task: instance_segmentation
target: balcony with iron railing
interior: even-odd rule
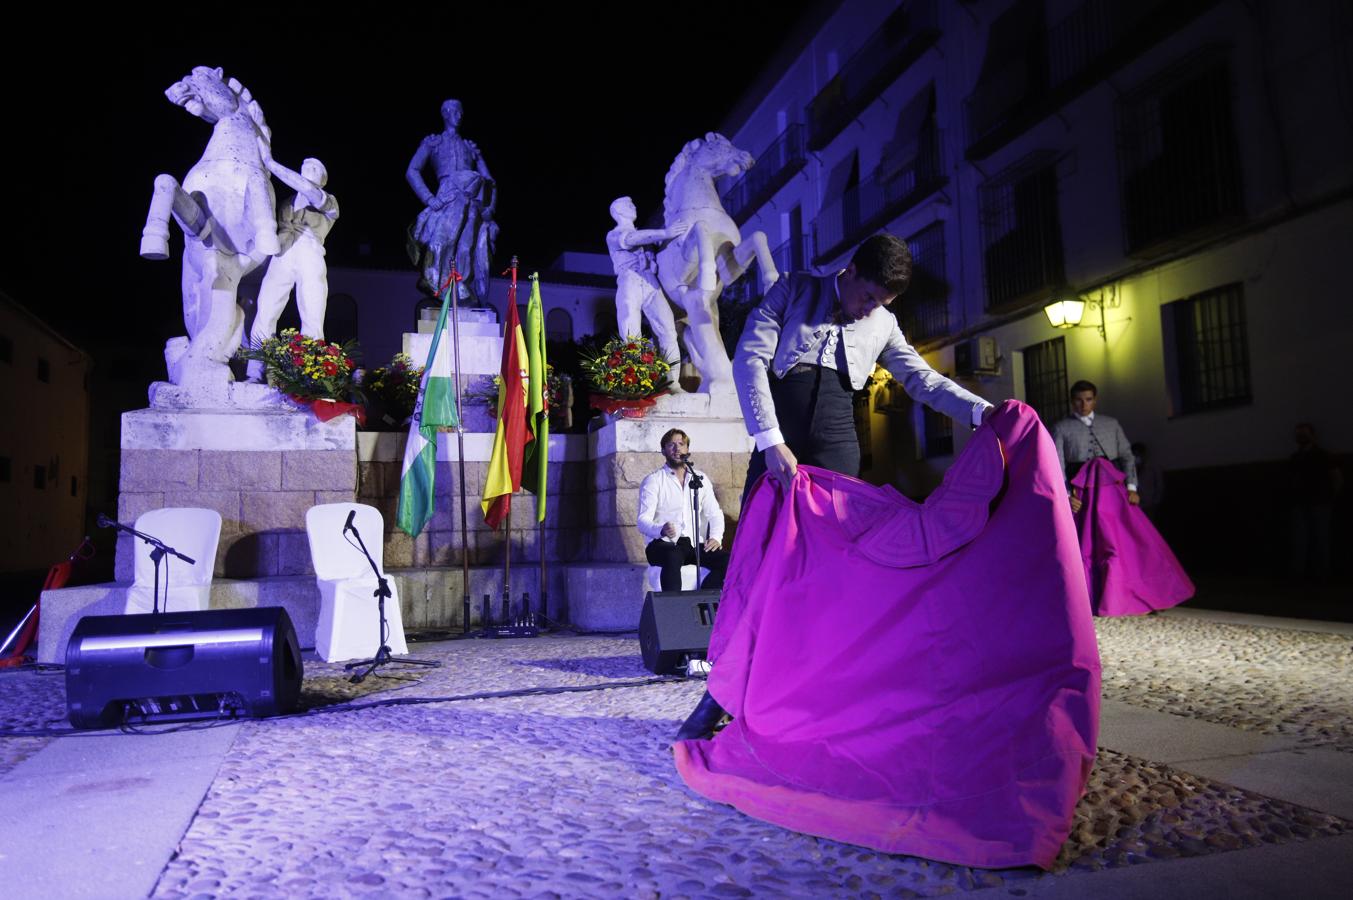
[[[1127,253],[1144,259],[1172,251],[1199,238],[1236,225],[1245,219],[1239,148],[1232,117],[1228,68],[1216,63],[1171,86],[1167,90],[1124,104],[1120,112],[1120,154],[1123,226]]]
[[[782,243],[771,250],[771,255],[780,274],[803,269],[807,266],[810,251],[808,235],[801,235]],[[738,280],[725,287],[721,295],[721,302],[730,302],[736,304],[749,304],[761,298],[759,265],[753,262]]]
[[[984,76],[964,102],[968,143],[966,159],[976,160],[985,158],[1153,45],[1195,18],[1217,0],[1139,0],[1133,4],[1112,0],[1086,0],[1062,21],[1025,45],[1025,51]]]
[[[823,264],[923,200],[947,182],[940,161],[941,132],[933,128],[926,128],[921,132],[915,157],[907,164],[892,170],[879,172],[857,186],[846,191],[839,200],[823,208],[814,223],[816,252],[813,262]]]
[[[936,0],[914,0],[894,11],[870,39],[822,89],[807,106],[808,145],[811,150],[820,150],[874,101],[877,96],[936,42],[940,33]]]
[[[725,209],[739,225],[744,224],[753,213],[768,202],[793,176],[803,169],[807,162],[805,127],[800,124],[792,124],[771,143],[757,158],[756,164],[743,175],[722,197]]]

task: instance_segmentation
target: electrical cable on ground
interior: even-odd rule
[[[215,719],[148,730],[137,724],[124,723],[117,728],[121,733],[147,736],[218,727],[245,721],[261,722],[310,717],[345,712],[354,712],[385,707],[432,704],[586,692],[688,682],[696,679],[672,676],[656,676],[647,678],[579,685],[544,686],[435,697],[393,697],[361,703],[343,703],[263,718],[233,717]],[[108,736],[112,729],[95,730],[50,729],[0,730],[0,737],[85,737]]]

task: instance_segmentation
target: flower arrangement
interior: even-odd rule
[[[570,412],[572,401],[572,378],[566,374],[556,374],[554,366],[547,363],[546,404],[548,414],[552,419],[565,420],[571,419]]]
[[[366,371],[361,381],[361,386],[369,402],[380,407],[381,414],[376,418],[389,424],[397,426],[407,421],[415,408],[423,374],[423,368],[415,365],[411,357],[403,353],[397,353],[388,365]]]
[[[646,398],[661,391],[665,386],[671,365],[658,352],[652,340],[644,337],[629,336],[613,338],[605,344],[597,354],[583,358],[581,364],[594,391],[606,397],[626,399]]]
[[[470,381],[463,393],[466,403],[478,403],[497,406],[501,380],[501,375],[481,375]],[[567,375],[556,374],[554,365],[547,363],[547,375],[545,391],[545,405],[551,415],[566,405],[569,398],[568,389],[571,384],[571,378]]]
[[[339,345],[299,334],[296,329],[286,329],[279,334],[241,352],[240,357],[263,361],[268,384],[296,400],[313,406],[316,401],[362,401],[361,393],[354,382],[356,345],[352,341]]]

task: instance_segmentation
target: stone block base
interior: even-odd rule
[[[637,631],[646,590],[644,580],[648,565],[606,564],[571,566],[567,572],[568,580],[567,587],[570,621],[576,627],[584,631]]]
[[[550,566],[546,570],[546,614],[553,623],[573,623],[587,630],[636,630],[643,597],[643,566]],[[460,631],[463,627],[464,574],[461,568],[431,568],[401,569],[392,567],[387,571],[399,594],[401,615],[406,630],[429,629]],[[285,606],[294,624],[302,648],[313,648],[319,609],[319,591],[313,576],[288,576],[243,580],[217,579],[213,582],[209,609]],[[119,615],[125,610],[127,583],[104,583],[43,592],[37,655],[41,663],[64,663],[68,640],[80,618],[89,615]],[[488,595],[491,619],[502,620],[504,574],[501,566],[470,569],[471,628],[482,625],[483,596]],[[510,569],[510,616],[542,610],[539,566],[524,565]],[[372,628],[378,624],[373,602]]]
[[[223,519],[214,572],[217,577],[244,578],[313,574],[304,522],[311,505],[355,500],[357,493],[356,421],[346,416],[321,424],[312,413],[283,409],[244,411],[205,411],[146,409],[123,414],[118,519],[131,525],[142,512],[165,507],[203,507],[216,510]],[[133,539],[119,535],[114,576],[121,582],[133,580]],[[155,535],[172,546],[176,535]]]

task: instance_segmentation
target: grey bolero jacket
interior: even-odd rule
[[[733,373],[747,429],[753,437],[780,427],[769,391],[769,375],[781,378],[800,361],[813,361],[832,321],[837,303],[834,276],[818,277],[798,272],[781,277],[748,317],[733,360]],[[932,369],[905,339],[891,310],[880,307],[864,318],[841,326],[851,388],[862,389],[876,362],[898,379],[909,396],[963,423],[979,423],[982,410],[991,405]],[[768,443],[779,443],[778,436]]]

